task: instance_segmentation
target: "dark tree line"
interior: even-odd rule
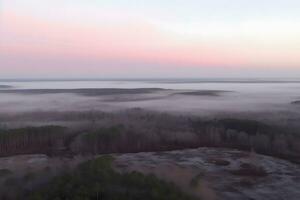
[[[60,148],[64,148],[64,141],[67,137],[66,128],[61,127],[57,126],[45,126],[43,127],[31,127],[15,129],[8,130],[4,130],[0,131],[0,156],[6,156],[18,154],[44,153],[48,153],[56,151]]]
[[[227,147],[232,148],[236,148],[242,150],[254,151],[260,153],[279,157],[288,159],[296,162],[300,162],[300,135],[296,133],[285,130],[282,128],[265,124],[263,123],[251,120],[227,119],[220,119],[222,120],[208,121],[193,121],[194,132],[199,136],[201,142],[201,146]]]
[[[175,116],[166,114],[150,113],[135,111],[134,112],[113,114],[94,118],[88,126],[74,130],[56,126],[33,127],[5,130],[0,131],[0,156],[5,156],[28,153],[45,153],[51,155],[103,154],[104,153],[120,153],[150,151],[162,151],[188,148],[207,147],[221,147],[236,148],[241,150],[254,151],[260,153],[288,159],[299,163],[300,147],[300,135],[276,125],[268,125],[264,123],[252,120],[232,119],[204,120],[196,117],[190,118],[183,116]]]

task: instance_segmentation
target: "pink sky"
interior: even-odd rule
[[[188,21],[184,23],[177,20],[166,22],[158,20],[150,15],[145,17],[139,13],[132,12],[127,8],[117,8],[111,5],[107,8],[100,7],[96,10],[82,5],[80,7],[64,6],[70,9],[69,14],[62,10],[55,15],[55,13],[36,13],[33,7],[26,8],[18,7],[16,3],[6,3],[1,11],[0,26],[0,67],[2,78],[11,77],[94,77],[165,77],[183,77],[223,76],[262,76],[271,75],[276,76],[280,75],[295,76],[300,75],[300,41],[299,37],[300,29],[294,21],[284,20],[248,19],[240,22],[222,21]],[[36,9],[44,9],[38,7],[38,2]]]

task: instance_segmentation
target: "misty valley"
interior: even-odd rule
[[[287,198],[296,200],[300,193],[300,136],[299,132],[300,108],[296,102],[300,99],[297,93],[299,82],[224,81],[212,83],[208,81],[201,82],[167,81],[160,81],[98,81],[92,82],[56,81],[42,82],[38,81],[28,82],[4,82],[0,90],[0,195],[2,199],[138,199],[146,197],[152,199],[281,199]]]

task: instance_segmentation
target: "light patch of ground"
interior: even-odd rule
[[[117,170],[122,172],[137,171],[147,174],[154,174],[158,177],[176,184],[183,190],[201,198],[207,200],[240,200],[248,199],[271,200],[279,200],[283,199],[296,200],[300,199],[300,166],[281,159],[234,150],[217,148],[200,148],[195,149],[165,152],[133,153],[114,155],[115,159],[114,164]],[[95,157],[82,157],[80,156],[72,158],[52,158],[45,155],[20,155],[16,156],[0,158],[0,172],[2,172],[2,176],[0,176],[0,188],[5,186],[6,180],[12,177],[26,177],[26,174],[34,173],[43,178],[44,180],[36,180],[37,184],[44,181],[46,177],[51,177],[57,175],[61,172],[76,167],[79,163]]]
[[[234,150],[210,148],[199,148],[199,149],[158,153],[149,153],[125,154],[117,156],[116,165],[121,171],[139,171],[145,173],[152,173],[165,180],[174,182],[186,191],[207,200],[222,199],[228,200],[241,199],[278,200],[281,199],[298,200],[300,197],[300,167],[286,161],[266,156],[258,155]],[[251,166],[255,167],[248,170],[247,166]],[[259,173],[262,168],[264,173]]]

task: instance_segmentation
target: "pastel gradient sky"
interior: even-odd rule
[[[300,0],[294,0],[88,0],[0,0],[0,78],[111,78],[198,77],[300,77]]]

